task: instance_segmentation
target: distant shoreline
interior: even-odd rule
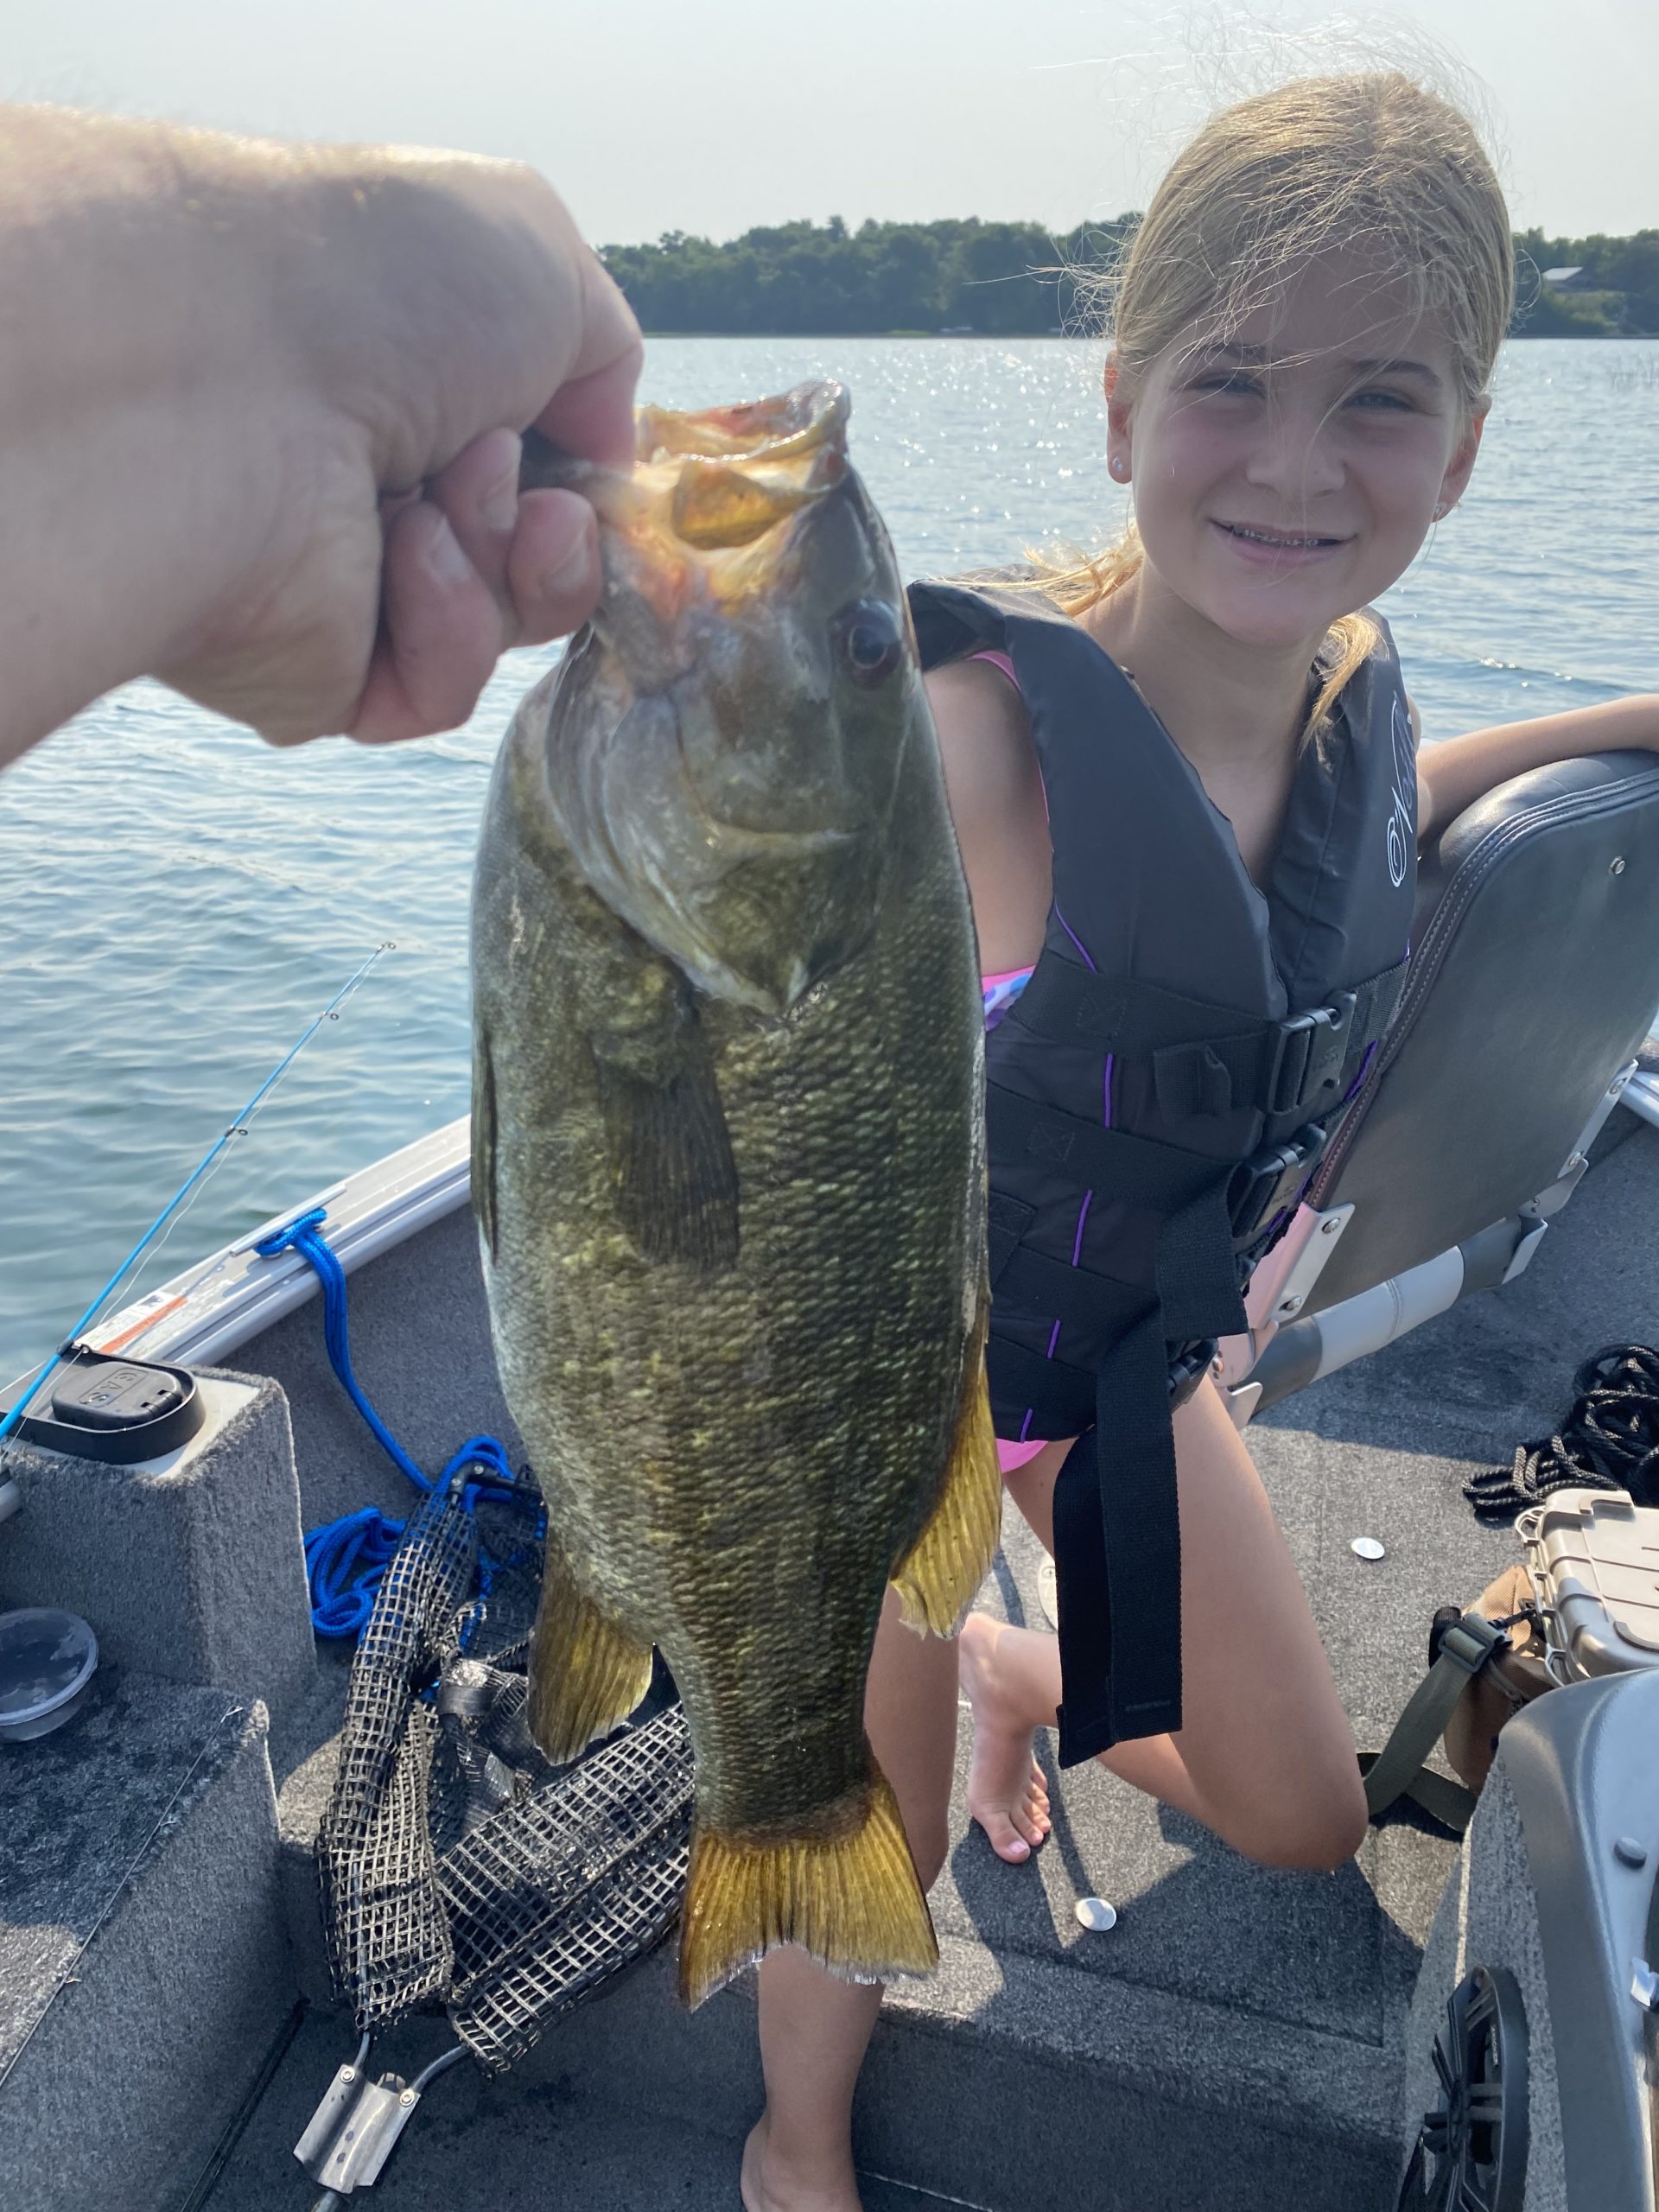
[[[1104,342],[1105,333],[1005,333],[954,330],[932,332],[912,329],[855,331],[836,330],[686,330],[645,327],[645,339],[706,340],[727,342],[736,340],[785,340],[814,342],[837,340],[928,341],[948,340],[1002,344],[1043,342],[1097,344]],[[1659,345],[1659,333],[1610,329],[1517,331],[1509,332],[1505,342],[1567,342],[1599,345],[1612,342]]]
[[[672,231],[653,243],[603,245],[599,253],[645,328],[654,335],[783,338],[967,336],[993,340],[1052,336],[1089,329],[1131,246],[1141,217],[1131,212],[1059,235],[1036,223],[948,218],[925,223],[863,223],[854,230],[838,218],[760,226],[724,242]],[[1510,335],[1587,338],[1659,336],[1659,227],[1621,238],[1553,238],[1535,229],[1514,236],[1516,302]]]

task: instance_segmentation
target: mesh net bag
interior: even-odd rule
[[[351,1672],[335,1788],[318,1838],[323,1918],[335,1984],[353,2005],[359,2033],[378,2033],[416,2006],[447,1999],[458,2037],[489,2072],[505,2072],[550,2022],[666,1937],[677,1916],[686,1872],[693,1782],[689,1733],[664,1675],[632,1721],[571,1767],[555,1769],[537,1752],[526,1727],[526,1657],[540,1581],[541,1546],[520,1510],[466,1501],[459,1488],[424,1501],[389,1564]]]
[[[378,2032],[415,2005],[447,1990],[454,1969],[451,1938],[439,1892],[429,1820],[429,1783],[438,1729],[435,1710],[419,1694],[438,1668],[441,1654],[435,1630],[453,1617],[471,1588],[476,1572],[476,1533],[473,1519],[453,1497],[433,1494],[413,1516],[385,1576],[350,1674],[334,1789],[319,1831],[318,1854],[324,1927],[335,1985],[352,1998],[360,2033]]]

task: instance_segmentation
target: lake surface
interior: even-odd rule
[[[509,655],[465,731],[380,752],[333,740],[282,753],[147,683],[112,694],[0,779],[0,1382],[45,1356],[193,1166],[307,1024],[378,943],[396,943],[335,1021],[326,1024],[127,1296],[345,1174],[467,1109],[469,1054],[465,937],[473,845],[493,752],[517,701],[556,652],[550,649]],[[1385,603],[1429,737],[1637,691],[1659,691],[1659,346],[1539,340],[1508,347],[1471,493]],[[1049,536],[1091,545],[1110,531],[1124,504],[1103,468],[1097,347],[1080,341],[681,340],[652,341],[642,397],[696,406],[782,390],[808,376],[837,375],[853,391],[855,457],[887,520],[906,571],[939,573],[1003,561]]]

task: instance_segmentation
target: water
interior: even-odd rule
[[[44,1356],[264,1074],[372,947],[396,943],[335,1023],[327,1023],[138,1281],[140,1290],[310,1192],[467,1109],[466,928],[473,844],[492,758],[513,705],[557,649],[509,655],[466,731],[382,752],[332,741],[281,753],[146,683],[112,695],[0,779],[0,1382]],[[1659,686],[1659,347],[1537,340],[1508,348],[1472,492],[1386,605],[1430,737]],[[1123,501],[1103,469],[1096,349],[1072,340],[681,340],[653,343],[644,397],[665,404],[706,404],[836,374],[853,390],[855,457],[887,520],[906,571],[941,572],[1006,559],[1046,535],[1090,544],[1112,528]]]

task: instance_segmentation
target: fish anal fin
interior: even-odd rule
[[[717,1084],[705,1050],[689,1050],[673,1070],[643,1076],[607,1058],[596,1046],[600,1101],[606,1127],[617,1215],[630,1240],[647,1262],[684,1261],[708,1273],[730,1268],[739,1249],[738,1175]]]
[[[784,1944],[800,1947],[836,1978],[867,1983],[930,1970],[938,1961],[938,1943],[891,1788],[873,1763],[870,1783],[846,1804],[845,1817],[812,1836],[753,1840],[724,1834],[698,1821],[694,1835],[683,1918],[680,1959],[680,1993],[693,2008],[764,1954]]]
[[[547,1545],[541,1599],[530,1650],[527,1718],[532,1736],[547,1758],[558,1764],[575,1758],[592,1740],[615,1727],[643,1699],[652,1678],[652,1650],[609,1618],[578,1586],[550,1538]]]
[[[1001,1483],[984,1368],[982,1322],[970,1345],[951,1452],[937,1503],[925,1526],[892,1576],[906,1624],[918,1632],[949,1637],[956,1633],[995,1557],[1001,1529]]]

